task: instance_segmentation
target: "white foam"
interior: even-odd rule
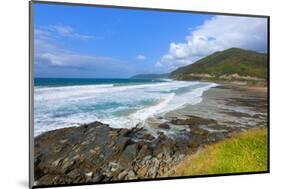
[[[211,83],[176,81],[169,81],[150,84],[126,85],[114,86],[113,84],[99,85],[94,85],[55,87],[45,87],[35,88],[34,104],[35,112],[35,136],[43,132],[64,127],[75,126],[84,123],[99,121],[110,124],[113,127],[125,127],[130,128],[152,116],[174,110],[178,109],[187,104],[195,104],[200,102],[203,92],[211,87],[216,86],[216,84]],[[192,87],[185,92],[178,94],[175,91],[187,87]],[[123,115],[121,111],[130,112]],[[117,112],[121,112],[120,116]]]

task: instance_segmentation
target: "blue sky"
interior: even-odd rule
[[[101,78],[125,78],[136,74],[145,73],[164,73],[169,72],[181,66],[188,65],[201,58],[216,51],[225,49],[234,46],[258,51],[266,53],[267,39],[266,19],[260,18],[252,18],[188,13],[151,11],[78,6],[42,4],[35,3],[34,14],[34,27],[35,65],[34,67],[35,77],[50,77]],[[249,30],[249,24],[253,26]]]

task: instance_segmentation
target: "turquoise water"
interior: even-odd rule
[[[164,114],[169,111],[175,110],[189,104],[195,104],[201,102],[201,97],[204,91],[216,85],[215,83],[180,81],[160,80],[116,79],[35,79],[34,98],[34,108],[35,136],[46,131],[65,127],[74,126],[95,121],[100,121],[108,124],[112,127],[123,128],[130,128],[136,126],[136,124],[144,124],[147,118]]]

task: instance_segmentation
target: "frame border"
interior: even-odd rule
[[[97,185],[104,184],[127,183],[149,181],[172,180],[178,179],[201,178],[212,177],[231,176],[244,175],[261,174],[270,173],[270,16],[268,15],[244,14],[236,13],[229,13],[217,12],[203,11],[181,10],[170,9],[156,8],[140,7],[126,6],[113,5],[95,4],[85,3],[63,2],[48,1],[34,0],[30,0],[29,3],[29,188],[42,188],[55,187],[74,186]],[[267,70],[268,68],[267,77],[267,104],[268,102],[267,110],[268,114],[267,119],[268,141],[267,152],[268,156],[267,163],[268,166],[266,171],[233,173],[200,175],[188,176],[166,177],[157,178],[126,180],[115,181],[97,182],[79,183],[67,184],[45,185],[34,185],[34,116],[34,74],[34,69],[33,65],[34,61],[34,4],[64,5],[69,6],[80,6],[102,8],[110,8],[130,10],[140,10],[153,11],[172,12],[185,13],[204,14],[234,16],[246,17],[263,18],[267,18]]]
[[[34,3],[33,1],[29,1],[29,175],[29,179],[28,184],[30,189],[34,187],[34,119],[33,115],[34,111],[34,104],[33,106],[34,98],[34,80],[33,76],[34,50],[34,14],[33,16],[34,10]]]

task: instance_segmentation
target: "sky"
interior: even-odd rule
[[[217,51],[221,51],[232,47],[236,47],[261,52],[267,52],[267,20],[263,18],[227,16],[207,14],[158,11],[152,10],[138,10],[115,8],[109,8],[47,4],[35,3],[34,10],[34,73],[35,77],[60,78],[127,78],[137,74],[160,73],[168,73],[180,67],[191,64],[200,59]]]

